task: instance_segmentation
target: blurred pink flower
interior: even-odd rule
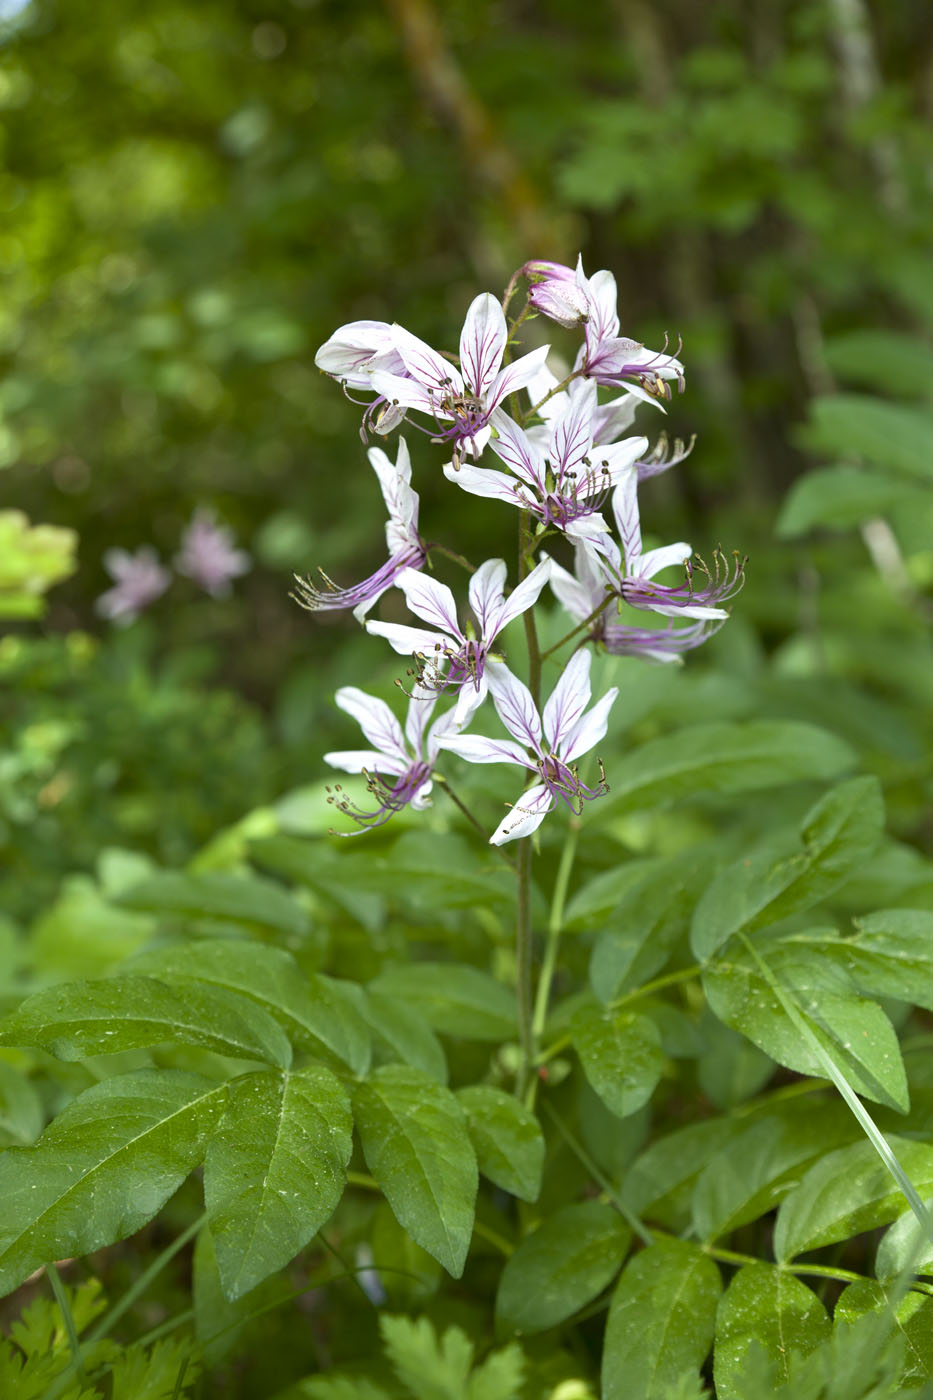
[[[115,581],[115,586],[98,597],[95,607],[101,615],[122,625],[131,622],[148,606],[165,592],[171,581],[171,572],[160,563],[157,553],[151,546],[145,545],[132,554],[121,548],[110,548],[103,556],[104,566]]]
[[[200,507],[195,513],[182,538],[181,547],[174,561],[177,571],[190,578],[214,597],[227,596],[231,590],[231,580],[247,572],[251,566],[251,559],[248,553],[235,547],[233,531],[218,523],[214,511]]]

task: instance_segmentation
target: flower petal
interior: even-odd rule
[[[488,623],[490,617],[503,603],[504,589],[507,573],[505,562],[500,559],[489,559],[479,566],[471,578],[469,586],[469,598],[470,606],[480,626],[481,635],[486,642],[491,641],[495,634],[489,630]]]
[[[417,684],[410,700],[405,726],[405,734],[413,753],[419,756],[423,754],[423,742],[424,732],[436,705],[437,694],[424,691]]]
[[[449,734],[438,739],[438,747],[451,751],[470,762],[486,764],[508,763],[531,769],[534,767],[521,745],[509,740],[494,740],[483,736],[467,734]]]
[[[367,454],[370,463],[377,476],[389,516],[387,527],[387,541],[390,554],[417,540],[418,496],[411,488],[411,467],[409,451],[404,438],[399,438],[396,463],[392,463],[382,448],[372,447]]]
[[[337,706],[356,720],[370,743],[383,754],[393,758],[401,758],[406,768],[410,761],[399,722],[389,707],[383,700],[369,695],[355,687],[339,688],[335,696]]]
[[[419,655],[433,660],[436,654],[441,653],[447,648],[457,651],[459,644],[457,640],[436,632],[400,624],[387,623],[375,620],[366,621],[366,630],[369,634],[385,637],[397,654],[407,656]],[[438,659],[443,659],[442,654]]]
[[[491,293],[483,293],[476,297],[467,312],[460,339],[460,358],[462,374],[466,384],[475,396],[481,399],[485,397],[498,372],[506,346],[508,334],[505,316],[501,306]]]
[[[577,469],[589,452],[593,441],[592,423],[597,397],[597,385],[592,381],[586,381],[577,392],[569,395],[566,409],[553,423],[550,445],[549,458],[556,475]]]
[[[491,438],[490,445],[493,451],[516,476],[539,492],[543,492],[545,488],[545,466],[543,457],[538,448],[523,430],[502,410],[496,410],[489,419],[496,435]]]
[[[540,752],[541,740],[541,721],[528,688],[512,674],[503,662],[491,662],[487,667],[490,689],[497,712],[504,725],[517,740]]]
[[[532,351],[500,370],[490,387],[486,399],[487,410],[494,408],[507,396],[526,387],[545,363],[550,347],[544,346]]]
[[[345,772],[357,774],[365,771],[372,773],[389,774],[395,776],[400,775],[407,770],[410,761],[406,758],[395,758],[370,750],[360,751],[335,751],[324,754],[324,761],[331,766]]]
[[[459,370],[435,351],[429,345],[400,326],[396,324],[391,327],[393,343],[411,377],[436,395],[451,392],[462,395],[464,384]]]
[[[561,756],[569,764],[595,746],[607,733],[609,713],[618,695],[618,687],[612,687],[592,708],[589,712],[583,715],[570,735],[565,741]]]
[[[530,788],[522,794],[519,800],[510,810],[490,839],[490,844],[500,845],[532,834],[540,825],[547,813],[553,809],[555,800],[545,785],[541,784]]]
[[[638,571],[642,545],[639,510],[637,496],[637,473],[632,472],[625,474],[613,493],[612,502],[614,515],[621,540],[626,569],[630,571]]]
[[[594,345],[618,336],[619,322],[617,311],[617,286],[615,277],[609,270],[599,270],[587,281],[587,288],[590,304],[590,317],[586,330],[587,345]]]
[[[457,618],[456,603],[451,589],[433,578],[415,570],[406,570],[398,576],[397,585],[404,592],[409,609],[427,622],[453,637],[461,644],[465,639]]]
[[[571,734],[589,703],[591,694],[590,677],[592,654],[589,649],[580,649],[572,655],[545,706],[543,714],[544,733],[552,750],[558,750]]]
[[[464,463],[457,470],[451,462],[443,467],[446,478],[471,494],[482,497],[499,499],[523,508],[527,503],[523,495],[529,488],[502,472],[489,468],[480,468]]]
[[[664,569],[670,567],[682,566],[693,552],[691,546],[685,542],[679,542],[674,544],[653,550],[641,556],[638,567],[638,575],[642,578],[651,578]]]
[[[552,566],[550,559],[544,558],[517,586],[507,598],[503,597],[501,590],[497,600],[492,601],[486,613],[483,637],[489,643],[515,618],[519,616],[535,603],[549,578]]]

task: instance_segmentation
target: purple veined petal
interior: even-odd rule
[[[401,759],[407,768],[410,761],[399,722],[389,707],[383,700],[369,695],[355,687],[342,687],[336,692],[335,701],[338,707],[358,722],[365,736],[376,749],[390,758]]]
[[[469,681],[465,681],[460,687],[453,713],[454,724],[458,730],[466,728],[471,722],[475,714],[484,702],[488,692],[488,680],[486,676],[484,667],[475,685]]]
[[[437,697],[435,693],[423,691],[417,686],[410,700],[405,725],[405,734],[413,753],[418,756],[424,753],[423,747],[425,731],[436,706]]]
[[[652,550],[640,557],[638,568],[638,577],[647,579],[651,578],[664,569],[670,567],[683,566],[693,553],[691,546],[685,542],[679,542],[674,544]]]
[[[435,721],[427,735],[424,752],[426,761],[433,764],[437,758],[439,752],[448,736],[457,736],[470,720],[461,722],[457,716],[456,707],[446,711]]]
[[[442,661],[445,648],[457,650],[459,646],[458,641],[445,635],[425,629],[373,620],[366,622],[366,631],[372,635],[380,636],[386,639],[397,654],[406,656],[419,655],[432,658],[440,651]]]
[[[582,715],[576,726],[565,742],[562,753],[564,760],[569,764],[587,752],[603,739],[607,731],[609,713],[618,695],[618,687],[612,687],[592,708],[589,712]]]
[[[543,717],[544,734],[552,751],[557,751],[573,732],[588,704],[591,696],[590,674],[592,655],[590,649],[580,649],[573,654],[555,686],[544,708]]]
[[[535,766],[529,759],[522,746],[509,740],[495,740],[479,735],[453,733],[439,738],[439,747],[450,751],[469,762],[483,764],[513,764],[533,771]]]
[[[359,751],[335,751],[324,754],[324,761],[330,766],[349,773],[357,774],[362,772],[390,774],[398,777],[408,769],[410,760],[406,758],[396,758],[370,750]]]
[[[483,293],[475,298],[468,310],[460,337],[460,358],[462,374],[466,384],[475,397],[484,399],[499,370],[508,337],[506,321],[501,305],[491,293]]]
[[[593,466],[601,472],[606,472],[612,485],[617,485],[624,474],[635,468],[649,447],[647,436],[633,436],[622,441],[593,448]],[[635,475],[638,480],[637,470]]]
[[[609,270],[599,270],[588,281],[587,287],[590,301],[590,318],[586,331],[587,346],[595,346],[618,335],[619,323],[617,312],[617,286],[615,277]]]
[[[486,622],[483,633],[485,639],[490,642],[512,621],[536,603],[542,590],[549,579],[552,565],[550,559],[544,559],[521,581],[507,598],[500,592],[498,599],[492,600],[486,614]]]
[[[545,466],[543,457],[539,449],[523,430],[503,410],[497,410],[490,416],[490,424],[497,435],[491,439],[491,449],[518,478],[540,492],[545,490]]]
[[[490,844],[501,845],[509,841],[531,835],[540,825],[544,818],[555,807],[555,800],[545,784],[540,784],[527,789],[513,806],[490,838]]]
[[[577,276],[573,268],[566,265],[546,260],[534,259],[525,263],[520,271],[528,280],[554,281],[571,283],[575,281]]]
[[[549,454],[549,458],[556,475],[568,472],[578,472],[593,443],[592,421],[597,399],[597,385],[591,381],[586,381],[577,393],[569,395],[565,411],[553,421]]]
[[[405,439],[400,437],[398,444],[397,458],[394,464],[381,448],[375,447],[368,450],[367,457],[378,479],[389,517],[388,527],[393,529],[393,537],[387,542],[391,554],[405,544],[409,544],[417,532],[418,508],[418,496],[411,488],[411,467],[410,456]]]
[[[444,393],[463,394],[464,384],[460,371],[425,342],[397,324],[391,327],[393,344],[401,357],[408,373],[424,387],[432,390],[435,394]]]
[[[632,386],[626,386],[626,391],[618,398],[596,408],[593,421],[594,443],[600,445],[614,444],[633,424],[639,401],[639,397],[628,391]],[[656,398],[650,401],[657,405]]]
[[[517,741],[541,753],[541,720],[529,690],[502,662],[489,662],[486,671],[490,689],[497,712],[504,725]]]
[[[535,498],[528,499],[529,488],[504,473],[491,468],[480,468],[464,463],[457,470],[452,463],[447,463],[443,469],[446,478],[469,493],[480,497],[504,500],[521,508],[525,508],[534,503]]]
[[[593,510],[568,523],[562,527],[563,534],[575,543],[580,542],[598,549],[598,543],[602,536],[607,536],[609,527],[600,512]]]
[[[637,609],[654,612],[669,618],[688,618],[703,621],[725,620],[729,615],[727,610],[707,604],[689,602],[690,594],[682,589],[668,589],[661,585],[655,585],[646,579],[634,578],[623,582],[622,595],[625,601]]]
[[[498,607],[502,604],[507,573],[506,565],[502,559],[489,559],[479,566],[471,578],[469,586],[469,600],[470,606],[480,626],[480,635],[486,643],[491,642],[498,630],[494,631],[490,629],[490,619]]]
[[[424,412],[434,417],[451,418],[451,414],[440,409],[440,402],[448,391],[431,390],[422,383],[414,379],[374,370],[370,378],[369,387],[378,395],[386,399],[388,404],[383,416],[393,415],[393,426],[400,420],[396,410],[413,409]],[[382,418],[376,427],[376,431],[382,431]]]
[[[500,370],[490,387],[486,400],[487,411],[493,409],[509,395],[525,388],[545,362],[549,351],[550,346],[544,346],[532,351]]]
[[[455,600],[451,589],[435,579],[414,570],[407,570],[398,576],[397,585],[404,592],[409,609],[425,621],[451,637],[457,639],[457,646],[466,640],[458,621]]]
[[[640,560],[642,544],[639,509],[637,497],[637,472],[629,472],[624,476],[614,491],[612,500],[613,510],[621,542],[626,569],[630,570],[636,567],[636,561]]]
[[[381,321],[362,320],[339,327],[315,354],[315,364],[322,371],[338,379],[344,380],[352,387],[366,387],[368,383],[368,372],[378,363],[379,368],[391,372],[404,373],[404,363],[395,351],[389,324]]]

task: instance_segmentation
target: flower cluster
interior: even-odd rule
[[[212,509],[201,508],[196,510],[183,535],[174,563],[177,572],[189,578],[213,597],[224,597],[230,593],[232,580],[246,572],[251,566],[250,554],[236,548],[232,531],[218,522]],[[114,580],[114,586],[98,597],[95,607],[101,615],[121,625],[128,624],[166,591],[172,582],[172,571],[162,564],[156,551],[150,545],[143,545],[135,553],[119,548],[110,548],[103,556],[104,566]]]
[[[620,335],[615,278],[606,270],[587,278],[582,268],[532,260],[514,276],[510,290],[524,277],[528,289],[525,307],[514,320],[490,293],[478,295],[467,312],[457,356],[439,352],[398,325],[364,320],[340,327],[319,350],[315,363],[365,406],[360,434],[386,436],[404,422],[447,450],[443,473],[452,486],[476,496],[507,503],[521,511],[522,537],[518,574],[510,591],[505,562],[490,558],[471,571],[465,618],[451,589],[428,574],[432,547],[420,536],[408,445],[401,437],[394,464],[380,446],[368,450],[388,510],[386,563],[349,588],[298,578],[297,600],[312,610],[351,609],[365,627],[415,663],[405,730],[384,701],[349,686],[337,691],[337,705],[357,720],[372,748],[324,755],[330,766],[365,777],[372,806],[359,808],[336,786],[329,798],[364,830],[381,824],[402,807],[427,807],[439,758],[448,751],[471,763],[511,763],[525,772],[525,788],[489,839],[496,845],[530,835],[560,799],[575,812],[608,790],[601,763],[596,784],[583,782],[576,763],[605,736],[615,688],[591,706],[590,672],[593,647],[659,662],[677,661],[718,629],[729,615],[724,605],[743,584],[744,558],[728,562],[717,548],[708,567],[684,542],[644,551],[638,501],[638,484],[685,459],[691,447],[628,433],[643,402],[663,411],[673,383],[684,389],[681,360]],[[533,609],[546,583],[569,615],[575,647],[541,712],[532,693],[495,649],[506,625]],[[582,331],[583,340],[571,369],[560,370],[544,345],[511,359],[512,341],[518,327],[536,315]],[[420,625],[370,619],[366,615],[389,588],[397,588]],[[509,738],[465,733],[488,697]],[[551,556],[555,548],[566,550],[573,572]],[[438,718],[433,713],[442,696],[452,703]]]

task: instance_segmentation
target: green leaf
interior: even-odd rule
[[[898,1297],[896,1290],[889,1291],[880,1283],[865,1279],[852,1283],[841,1293],[834,1311],[834,1323],[852,1326],[869,1313],[884,1317],[886,1337],[879,1338],[879,1348],[884,1349],[888,1337],[897,1336],[904,1342],[904,1355],[900,1379],[911,1383],[903,1390],[914,1389],[933,1375],[933,1298],[912,1291]]]
[[[127,1237],[151,1219],[203,1157],[207,1140],[214,1129],[226,1101],[227,1087],[190,1074],[167,1070],[144,1070],[98,1083],[73,1100],[44,1132],[34,1147],[12,1147],[0,1156],[0,1198],[4,1203],[0,1233],[0,1295],[10,1292],[37,1267],[63,1257],[83,1255]]]
[[[596,875],[574,894],[568,902],[563,923],[564,929],[569,932],[594,931],[599,929],[621,901],[627,898],[633,889],[667,864],[659,859],[631,859],[614,865]]]
[[[37,1138],[43,1126],[43,1106],[37,1090],[25,1074],[9,1063],[0,1059],[0,1146],[30,1144]]]
[[[315,1065],[290,1074],[255,1073],[232,1081],[226,1113],[209,1145],[205,1163],[204,1190],[220,1275],[226,1296],[233,1300],[291,1261],[333,1213],[343,1192],[352,1146],[352,1118],[347,1093],[335,1076],[323,1066]]]
[[[383,1315],[378,1320],[387,1355],[401,1383],[415,1400],[519,1400],[524,1370],[524,1359],[520,1348],[514,1344],[492,1352],[480,1367],[472,1369],[474,1345],[459,1327],[448,1327],[439,1340],[431,1322],[423,1317],[417,1320]]]
[[[830,1153],[809,1169],[794,1191],[786,1198],[779,1209],[774,1236],[775,1256],[780,1260],[790,1260],[801,1254],[894,1221],[908,1205],[871,1143],[864,1140]],[[889,1145],[921,1198],[933,1194],[933,1145],[885,1133]]]
[[[623,1183],[622,1194],[625,1203],[636,1215],[644,1215],[650,1207],[651,1218],[671,1227],[682,1211],[686,1213],[696,1179],[709,1160],[741,1131],[741,1124],[729,1118],[718,1117],[697,1122],[669,1133],[654,1142],[636,1159]],[[662,1209],[662,1202],[668,1202],[669,1210]]]
[[[933,345],[919,337],[892,330],[868,328],[860,328],[829,337],[824,347],[828,366],[840,377],[863,383],[871,388],[884,390],[896,396],[930,397],[933,381]]]
[[[593,1201],[566,1206],[547,1217],[534,1232],[526,1237],[508,1259],[501,1277],[495,1304],[497,1324],[501,1329],[520,1334],[539,1333],[568,1319],[596,1297],[609,1284],[621,1266],[631,1240],[631,1230],[613,1208]]]
[[[370,1056],[370,1035],[354,1000],[356,988],[317,974],[304,974],[292,956],[283,950],[237,939],[205,939],[158,948],[135,959],[132,967],[187,988],[193,981],[224,989],[255,1001],[281,1025],[296,1045],[315,1054],[325,1047],[358,1075],[367,1072]]]
[[[805,431],[806,445],[812,449],[825,450],[837,455],[851,455],[903,473],[913,478],[928,480],[933,476],[933,414],[922,409],[895,404],[868,395],[839,394],[817,398],[811,402],[811,419]]]
[[[570,1031],[572,1040],[590,1084],[609,1109],[620,1118],[636,1112],[651,1096],[663,1071],[665,1060],[660,1047],[660,1032],[655,1022],[645,1015],[622,1009],[583,1007],[573,1016]]]
[[[452,963],[419,962],[386,970],[370,984],[371,989],[387,998],[400,1001],[419,1013],[434,1030],[450,1035],[495,1042],[514,1037],[516,1033],[517,1011],[513,993],[487,973],[471,966]]]
[[[602,1400],[667,1400],[684,1375],[694,1376],[704,1362],[712,1341],[717,1305],[722,1289],[719,1269],[698,1247],[683,1240],[662,1240],[633,1257],[624,1270],[612,1298],[605,1336],[602,1366]]]
[[[0,1044],[37,1046],[66,1061],[167,1043],[192,1045],[227,1056],[265,1061],[286,1069],[291,1061],[291,1045],[279,1025],[257,1003],[224,988],[195,985],[171,986],[147,976],[128,976],[98,981],[71,983],[51,987],[30,997],[0,1025]]]
[[[857,1092],[905,1112],[909,1106],[907,1083],[896,1033],[880,1006],[857,995],[846,973],[823,955],[824,936],[758,937],[755,948],[812,1032]],[[741,1032],[779,1063],[802,1074],[824,1077],[825,1067],[787,1013],[750,950],[734,937],[703,972],[703,983],[710,1009],[726,1024]]]
[[[466,1127],[464,1111],[452,1093],[425,1074],[408,1066],[388,1065],[375,1071],[368,1082],[355,1085],[352,1090],[354,1114],[367,1163],[397,1218],[419,1244],[457,1278],[461,1275],[471,1238],[478,1179],[476,1158]]]
[[[780,1384],[788,1378],[792,1353],[810,1354],[830,1335],[830,1322],[822,1303],[810,1289],[791,1274],[764,1262],[746,1265],[736,1273],[721,1301],[717,1318],[714,1357],[714,1373],[717,1396],[724,1400],[749,1400],[742,1376],[749,1349],[756,1342],[774,1366],[775,1380]]]
[[[206,1226],[198,1234],[194,1249],[191,1287],[195,1328],[199,1350],[207,1366],[216,1367],[235,1351],[247,1352],[251,1339],[259,1346],[269,1335],[264,1330],[265,1314],[281,1308],[293,1301],[293,1284],[286,1274],[281,1273],[268,1278],[249,1293],[234,1300],[228,1299],[224,1293],[217,1264],[213,1236]]]
[[[885,1234],[878,1247],[875,1264],[875,1272],[879,1280],[886,1283],[894,1281],[903,1271],[908,1270],[912,1273],[927,1275],[933,1273],[933,1242],[929,1238],[923,1225],[911,1209],[900,1216]],[[929,1212],[933,1206],[933,1201],[927,1199],[924,1203]]]
[[[842,965],[861,988],[875,995],[896,998],[933,1011],[933,912],[927,910],[893,909],[880,911],[855,920],[855,934],[846,938],[826,942],[824,952]]]
[[[476,1152],[480,1172],[499,1187],[528,1202],[535,1202],[539,1194],[545,1154],[544,1137],[536,1117],[513,1096],[491,1086],[470,1086],[457,1091],[456,1096],[466,1114],[468,1130]]]
[[[801,850],[789,850],[789,843],[770,844],[766,849],[734,863],[715,878],[697,905],[691,930],[691,946],[696,957],[704,962],[740,928],[749,933],[813,906],[841,884],[851,869],[870,855],[880,841],[884,823],[884,806],[877,778],[860,776],[839,786],[826,795],[807,814],[800,827]]]
[[[793,782],[827,780],[853,766],[856,758],[851,748],[834,735],[807,723],[767,721],[697,725],[646,743],[613,765],[610,810],[652,807],[686,797],[710,793],[744,793]]]
[[[115,902],[137,911],[186,919],[214,921],[245,928],[256,933],[304,937],[308,930],[308,914],[279,884],[256,876],[244,876],[221,873],[189,874],[178,872],[165,872],[141,882],[120,893]]]
[[[594,946],[590,964],[590,983],[600,1001],[607,1003],[624,992],[644,984],[661,970],[687,929],[699,889],[708,877],[708,863],[678,861],[667,861],[642,879],[619,900]]]
[[[887,515],[894,507],[923,501],[927,494],[925,490],[879,469],[872,470],[846,465],[839,465],[810,471],[793,483],[779,515],[775,531],[779,538],[795,538],[816,527],[825,527],[840,531],[853,528],[878,515]]]
[[[448,1078],[446,1058],[440,1041],[418,1012],[403,1004],[368,988],[360,991],[359,1010],[365,1020],[376,1033],[387,1050],[389,1059],[401,1061],[423,1071],[444,1084]]]
[[[845,1105],[837,1101],[827,1102],[821,1094],[813,1101],[797,1099],[787,1111],[753,1121],[710,1159],[697,1180],[693,1198],[693,1218],[697,1238],[708,1243],[769,1212],[798,1184],[802,1169],[835,1147],[851,1140],[857,1129]]]

